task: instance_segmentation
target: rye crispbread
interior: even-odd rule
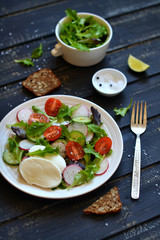
[[[60,87],[61,83],[58,77],[53,73],[51,69],[47,68],[44,68],[30,75],[27,79],[22,82],[22,85],[31,92],[37,96],[42,96],[50,92],[59,87]]]
[[[87,208],[83,210],[85,214],[102,214],[111,213],[115,213],[120,211],[122,207],[122,204],[120,198],[119,192],[117,187],[113,187],[109,192],[101,197],[91,205]]]

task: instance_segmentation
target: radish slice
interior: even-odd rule
[[[94,135],[94,133],[92,132],[88,132],[88,134],[86,136],[86,142],[90,142],[92,139]]]
[[[77,173],[81,171],[82,169],[80,166],[75,164],[72,164],[68,166],[64,169],[63,173],[63,177],[65,181],[68,185],[72,185],[72,184],[74,181],[74,179]]]
[[[54,142],[50,145],[54,148],[58,147],[59,149],[59,153],[64,159],[66,156],[66,147],[64,143],[64,142],[58,140]]]
[[[100,169],[94,174],[97,176],[104,174],[108,169],[109,165],[109,163],[107,159],[108,158],[103,158],[105,159],[101,162],[100,167]]]
[[[83,123],[74,122],[68,125],[68,130],[69,132],[74,131],[78,131],[82,132],[86,137],[88,133],[88,130],[87,126]]]
[[[32,113],[32,111],[26,108],[24,108],[18,111],[16,116],[17,120],[17,121],[21,122],[19,121],[28,122],[28,120],[30,116]]]
[[[35,145],[34,143],[26,139],[25,139],[23,140],[19,143],[19,145],[20,149],[29,151],[31,147]]]
[[[89,117],[89,109],[83,104],[81,104],[80,107],[75,110],[72,114],[72,118],[75,117],[81,116],[85,116]]]

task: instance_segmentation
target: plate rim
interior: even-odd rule
[[[61,95],[48,95],[31,99],[22,103],[18,105],[6,114],[4,118],[1,120],[0,125],[0,129],[3,124],[7,125],[6,124],[6,121],[9,116],[18,109],[22,107],[20,106],[28,105],[28,103],[31,107],[33,104],[30,104],[36,101],[40,102],[49,98],[51,98],[53,97],[61,100],[61,98],[71,99],[75,99],[83,102],[86,103],[91,106],[92,105],[93,105],[98,108],[98,110],[107,115],[107,116],[111,121],[111,122],[116,128],[116,130],[119,135],[118,137],[120,138],[120,144],[119,161],[118,161],[115,169],[114,170],[106,180],[102,181],[99,185],[95,187],[90,187],[92,188],[88,190],[83,192],[72,195],[73,194],[70,195],[61,197],[49,195],[45,195],[29,192],[26,188],[24,191],[21,186],[17,186],[17,184],[12,182],[11,181],[7,175],[6,177],[0,166],[0,172],[3,177],[13,186],[19,190],[27,194],[37,197],[49,199],[64,199],[76,197],[86,194],[98,188],[108,181],[113,175],[116,171],[119,166],[122,159],[123,153],[123,147],[124,147],[122,134],[118,125],[116,122],[109,113],[100,106],[93,102],[89,100],[83,98],[70,95],[65,95],[59,94]],[[3,142],[2,145],[0,149],[0,162],[3,161],[2,156],[3,153],[1,151],[2,147],[4,144]],[[34,187],[31,185],[29,185],[29,187]],[[60,190],[64,192],[66,190]],[[39,188],[42,190],[45,190],[41,188]],[[1,139],[1,135],[0,133],[0,137]],[[90,184],[90,181],[89,183],[86,184]],[[79,187],[81,186],[76,186]]]

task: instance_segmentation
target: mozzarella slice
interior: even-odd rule
[[[66,163],[64,159],[64,158],[59,155],[52,155],[46,154],[45,159],[49,160],[60,168],[61,174],[66,166]]]
[[[62,177],[61,171],[59,167],[55,164],[49,160],[44,159],[42,158],[34,157],[30,157],[26,159],[25,159],[20,163],[19,168],[21,174],[28,184],[33,184],[37,185],[41,187],[48,188],[56,187],[61,183]]]
[[[49,154],[45,154],[45,158],[44,156],[43,159],[49,160],[55,164],[60,168],[61,172],[61,174],[66,166],[66,163],[64,159],[64,158],[59,155],[55,154],[53,155]],[[29,152],[33,152],[39,150],[43,150],[45,147],[46,146],[38,145],[34,145],[29,151]],[[37,155],[33,156],[36,157],[41,158],[43,158]]]
[[[39,150],[44,150],[45,148],[45,146],[41,145],[35,145],[31,147],[29,151],[29,152],[33,152]]]

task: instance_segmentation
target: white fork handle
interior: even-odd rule
[[[134,199],[138,199],[140,194],[140,180],[141,164],[141,148],[140,135],[137,135],[135,147],[134,158],[133,167],[132,180],[131,197]]]

